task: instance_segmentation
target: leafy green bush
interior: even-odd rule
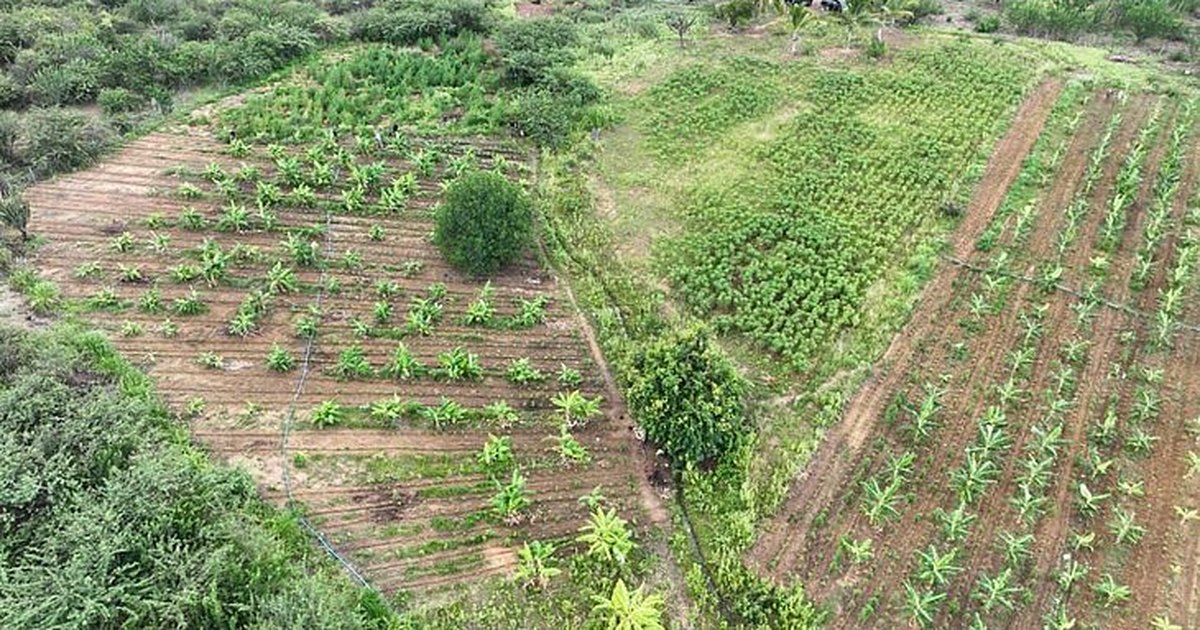
[[[714,9],[714,14],[716,18],[727,23],[731,29],[737,29],[747,25],[755,15],[756,11],[756,5],[754,0],[731,0],[717,5]]]
[[[17,105],[22,101],[24,97],[22,88],[11,75],[6,72],[0,71],[0,108],[8,107]]]
[[[511,21],[504,24],[495,35],[494,39],[501,58],[505,80],[516,86],[528,86],[543,81],[551,69],[567,65],[575,60],[573,48],[579,39],[574,24],[560,18],[542,18],[540,19]]]
[[[917,20],[928,16],[937,15],[941,15],[945,12],[944,8],[939,0],[917,0],[913,6],[912,10],[912,19]]]
[[[450,184],[444,201],[438,209],[434,240],[448,261],[457,268],[475,276],[487,275],[518,259],[530,241],[532,232],[532,205],[524,191],[516,184],[493,172],[477,171],[465,175]]]
[[[1072,38],[1092,28],[1095,23],[1086,6],[1075,3],[1062,2],[1058,0],[1014,0],[1006,5],[1004,14],[1006,19],[1020,34],[1063,39]]]
[[[79,58],[69,60],[60,65],[48,65],[39,69],[32,77],[27,87],[30,100],[38,105],[61,105],[90,102],[99,93],[101,69],[97,63],[88,59]]]
[[[333,575],[292,515],[274,511],[258,499],[254,482],[246,473],[214,466],[194,448],[150,391],[148,379],[125,364],[102,337],[65,330],[39,335],[0,327],[0,441],[6,457],[0,458],[0,474],[5,481],[0,522],[0,625],[7,628],[140,626],[229,627],[361,627],[395,621],[376,598],[359,595],[346,579]]]
[[[44,108],[30,111],[22,117],[17,135],[12,145],[13,160],[18,166],[30,168],[36,176],[41,177],[82,167],[91,163],[109,147],[114,139],[113,131],[100,121],[78,112],[57,108]]]
[[[1118,10],[1120,14],[1116,22],[1119,27],[1130,30],[1139,43],[1147,39],[1179,39],[1186,29],[1180,16],[1167,0],[1125,0]]]
[[[980,33],[994,33],[998,31],[1001,25],[1000,17],[993,15],[985,17],[981,18],[976,22],[974,30]]]
[[[142,97],[125,88],[108,88],[100,91],[97,101],[98,104],[105,113],[110,115],[130,112],[138,109],[145,104]]]
[[[486,31],[485,25],[486,9],[484,3],[478,0],[418,0],[406,2],[389,2],[349,15],[349,33],[352,38],[366,41],[410,45],[417,44],[422,40],[449,37],[466,32],[482,33]]]
[[[704,327],[694,326],[661,338],[636,355],[630,365],[627,397],[631,410],[646,432],[647,438],[656,443],[679,465],[698,464],[720,457],[733,448],[746,433],[743,398],[745,385],[730,362],[710,340],[709,332]]]

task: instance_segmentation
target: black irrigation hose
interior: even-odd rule
[[[683,490],[683,485],[681,477],[677,473],[673,475],[673,482],[677,504],[679,505],[689,544],[704,577],[710,592],[715,595],[720,613],[724,619],[729,620],[737,618],[733,613],[722,592],[718,587],[712,573],[710,566],[697,537],[687,506]]]
[[[292,425],[300,397],[312,368],[311,361],[316,347],[316,336],[308,338],[300,365],[301,371],[292,400],[283,421],[280,448],[283,482],[287,507],[293,508],[298,504],[293,497],[289,463],[288,446]],[[353,580],[361,587],[374,590],[365,577],[354,567],[352,563],[338,552],[329,541],[299,510],[295,510],[301,525],[307,532],[328,555],[340,564]],[[325,236],[323,260],[328,260],[332,250],[332,214],[328,209],[325,213]],[[325,290],[326,269],[323,264],[320,274],[320,280],[315,304],[319,310],[323,302]]]

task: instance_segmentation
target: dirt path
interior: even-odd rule
[[[785,552],[793,540],[803,541],[818,511],[815,507],[829,503],[853,464],[877,417],[891,394],[907,374],[900,368],[910,363],[917,350],[916,343],[943,328],[944,324],[937,316],[954,293],[951,289],[962,272],[954,266],[940,270],[927,288],[905,332],[896,337],[880,361],[880,370],[869,379],[848,406],[843,420],[827,434],[813,460],[793,483],[784,507],[764,528],[757,543],[749,552],[747,563],[758,571],[777,579],[786,576],[794,562]],[[952,241],[953,252],[964,257],[970,254],[979,236],[990,222],[1020,170],[1023,161],[1041,133],[1062,87],[1061,80],[1051,79],[1040,84],[1021,106],[1008,133],[998,142],[981,179],[981,186],[968,207],[965,218]]]

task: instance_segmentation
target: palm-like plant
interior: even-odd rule
[[[918,552],[918,577],[931,587],[940,586],[945,586],[953,576],[963,571],[962,567],[955,564],[958,551],[956,547],[944,553],[940,553],[934,545],[930,545],[928,552]]]
[[[440,429],[447,425],[459,423],[466,419],[467,415],[466,409],[456,402],[443,397],[438,405],[423,407],[420,412],[420,416],[437,429]]]
[[[1106,574],[1093,586],[1093,590],[1096,594],[1101,604],[1105,608],[1109,608],[1127,601],[1133,595],[1132,590],[1129,586],[1118,583],[1111,574]]]
[[[863,503],[863,509],[870,523],[877,528],[883,521],[900,516],[896,506],[898,499],[899,483],[894,483],[881,484],[879,480],[874,477],[863,482],[862,487],[864,492]]]
[[[400,380],[407,380],[417,378],[425,372],[425,368],[406,346],[401,342],[396,347],[389,362],[382,369],[382,373],[389,378]]]
[[[1015,584],[1011,568],[1005,568],[994,577],[986,574],[981,575],[972,594],[973,598],[977,600],[986,612],[991,612],[997,608],[1001,607],[1010,611],[1015,608],[1015,599],[1023,590]]]
[[[1064,593],[1069,592],[1076,583],[1080,582],[1086,578],[1088,571],[1087,566],[1083,565],[1073,559],[1056,574],[1055,579],[1059,587]]]
[[[509,525],[517,525],[523,518],[522,511],[531,504],[526,486],[526,479],[521,473],[519,469],[513,469],[509,483],[501,484],[498,480],[496,483],[498,491],[491,501],[493,513]]]
[[[873,545],[873,541],[870,537],[857,540],[848,536],[843,536],[840,540],[840,547],[849,557],[852,563],[857,564],[862,564],[869,561],[874,558]]]
[[[905,582],[904,586],[905,590],[903,610],[908,619],[919,627],[924,628],[932,627],[939,605],[946,597],[946,592],[919,591],[911,583]]]
[[[999,533],[998,544],[1009,564],[1013,566],[1017,566],[1031,556],[1032,552],[1032,547],[1035,540],[1033,534],[1015,534],[1006,531]]]
[[[570,432],[564,424],[561,428],[559,436],[550,438],[556,440],[557,444],[556,449],[561,461],[564,465],[568,465],[578,463],[587,463],[590,459],[590,453]]]
[[[576,540],[589,546],[587,554],[591,557],[624,566],[630,554],[636,547],[626,521],[617,514],[615,509],[607,510],[598,507],[591,515],[589,522],[580,529],[582,533]]]
[[[549,584],[550,579],[562,573],[562,570],[554,566],[554,555],[556,548],[553,544],[533,541],[525,544],[518,552],[518,563],[514,578],[522,582],[524,588],[543,589]]]
[[[979,516],[967,512],[967,506],[966,502],[960,502],[956,509],[949,512],[943,511],[939,509],[935,516],[941,525],[943,535],[948,542],[955,542],[965,539],[969,533],[970,527]]]
[[[341,352],[329,372],[339,380],[367,379],[374,375],[374,371],[367,359],[362,347],[355,343]]]
[[[476,380],[483,377],[483,369],[477,354],[468,352],[459,346],[451,350],[438,355],[438,362],[440,366],[440,375],[450,381]]]
[[[601,618],[603,627],[609,630],[663,630],[661,621],[663,604],[662,596],[655,594],[645,594],[642,586],[630,592],[622,579],[617,579],[610,597],[593,596],[594,605],[593,614]]]
[[[15,230],[20,234],[22,242],[29,240],[28,227],[30,212],[28,203],[19,195],[0,196],[0,224],[6,225]]]
[[[1108,499],[1110,495],[1106,493],[1093,493],[1085,483],[1080,483],[1078,489],[1078,495],[1076,499],[1076,504],[1080,513],[1085,519],[1089,519],[1097,514],[1102,506],[1104,500]]]
[[[959,494],[960,499],[966,503],[972,503],[981,497],[987,486],[994,484],[1000,472],[994,461],[980,457],[975,451],[968,451],[963,466],[951,472],[951,482]]]
[[[801,39],[801,33],[815,26],[820,21],[807,5],[794,4],[789,6],[788,11],[789,24],[791,28],[791,39],[790,43],[789,54],[796,55]]]
[[[551,401],[562,415],[564,425],[569,428],[575,428],[583,425],[600,413],[601,397],[590,399],[584,396],[577,390],[574,390],[569,392],[556,394]]]
[[[1133,544],[1139,542],[1146,533],[1146,528],[1136,523],[1135,518],[1136,514],[1118,508],[1114,510],[1113,517],[1108,526],[1110,531],[1114,536],[1118,544],[1132,543]]]
[[[268,271],[266,277],[267,290],[273,294],[284,294],[294,292],[298,290],[298,284],[295,273],[291,268],[287,267],[281,262],[277,261]]]
[[[490,434],[482,449],[477,455],[478,460],[486,470],[494,472],[508,466],[513,461],[512,440],[507,436],[498,437]]]

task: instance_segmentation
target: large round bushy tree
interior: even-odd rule
[[[518,259],[530,241],[532,232],[532,205],[528,197],[519,186],[496,172],[478,171],[463,176],[451,184],[444,200],[437,212],[435,242],[447,260],[455,267],[476,277],[493,274],[502,267]]]
[[[648,346],[634,357],[627,397],[632,411],[643,427],[648,438],[659,445],[678,464],[699,464],[721,456],[734,447],[745,431],[743,398],[746,386],[726,356],[711,343],[708,331],[699,325],[668,335]]]

